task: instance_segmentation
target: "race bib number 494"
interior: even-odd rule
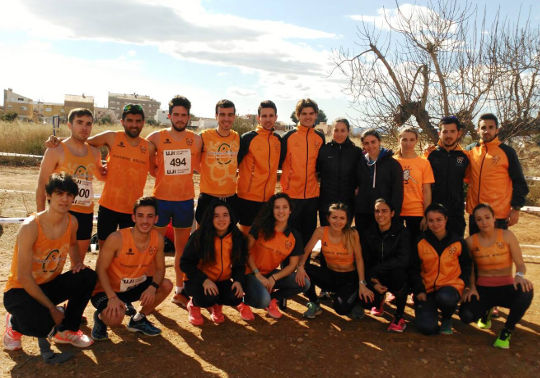
[[[180,149],[176,150],[163,150],[164,164],[164,169],[165,175],[185,175],[191,173],[191,151],[188,149]]]
[[[78,187],[78,193],[74,200],[73,204],[87,207],[92,204],[93,196],[93,190],[92,181],[88,180],[80,179],[74,179]]]

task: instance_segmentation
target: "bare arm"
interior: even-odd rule
[[[422,184],[423,194],[423,206],[424,210],[431,204],[432,200],[432,193],[431,184]]]
[[[154,259],[154,263],[155,269],[153,277],[153,281],[159,285],[163,280],[165,276],[165,268],[164,245],[164,241],[163,236],[159,235],[158,249]]]
[[[103,181],[106,179],[106,173],[102,164],[101,159],[101,152],[96,147],[90,146],[91,153],[92,153],[94,158],[94,162],[97,168],[94,173],[95,176],[98,180]]]
[[[318,227],[314,232],[308,243],[306,245],[304,249],[304,254],[300,260],[298,266],[299,268],[303,268],[306,262],[309,258],[317,242],[321,240],[323,236],[323,229],[322,227]]]
[[[159,131],[155,131],[148,136],[147,139],[150,143],[149,142],[150,150],[150,162],[149,173],[154,177],[155,177],[157,169],[156,157],[157,151],[157,146],[159,142]]]
[[[88,138],[87,141],[91,146],[98,148],[104,145],[108,147],[110,150],[110,146],[113,144],[116,132],[112,131],[105,131],[101,133],[100,133]]]
[[[192,154],[192,167],[194,171],[199,172],[200,172],[200,164],[202,149],[202,139],[199,135],[195,135],[194,143],[196,152]]]
[[[73,225],[72,232],[70,240],[70,244],[69,253],[71,263],[72,271],[76,273],[85,268],[81,260],[76,235],[78,227],[78,222],[76,218],[70,214],[67,216],[69,216]]]
[[[96,264],[96,272],[98,276],[101,285],[107,295],[109,299],[116,297],[116,294],[112,288],[108,277],[107,270],[111,263],[116,253],[120,250],[122,243],[122,239],[121,234],[117,231],[110,235],[105,241],[99,253],[98,258]]]
[[[38,182],[36,190],[36,207],[38,212],[45,210],[46,195],[45,188],[50,176],[54,171],[58,164],[61,156],[60,151],[63,151],[63,147],[59,146],[59,147],[45,150],[44,156],[41,163],[40,170],[38,178]]]
[[[373,292],[369,289],[367,287],[363,282],[365,282],[365,275],[364,264],[361,247],[360,240],[357,232],[353,230],[354,248],[354,253],[356,265],[359,281],[359,298],[367,301],[368,300],[372,301],[374,297]]]

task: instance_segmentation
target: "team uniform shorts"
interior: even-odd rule
[[[77,235],[76,236],[77,240],[90,240],[92,236],[93,220],[93,213],[84,213],[69,211],[73,216],[77,219],[78,223]]]
[[[115,292],[118,298],[125,303],[129,303],[134,302],[139,300],[142,294],[150,285],[152,283],[153,277],[149,276],[145,281],[138,285],[124,292]],[[106,292],[100,292],[91,297],[91,302],[98,312],[103,311],[107,307],[108,303],[108,298]]]
[[[192,199],[184,201],[170,201],[157,199],[158,207],[157,212],[158,216],[158,220],[156,224],[157,227],[166,227],[171,219],[174,228],[191,228],[193,223],[194,215],[194,200]]]

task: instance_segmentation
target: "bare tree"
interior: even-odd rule
[[[436,123],[445,115],[457,115],[472,135],[476,137],[473,119],[482,111],[497,106],[505,132],[511,128],[517,133],[538,124],[538,102],[539,90],[536,84],[540,67],[539,48],[539,31],[530,27],[529,23],[513,26],[496,18],[488,21],[484,13],[480,18],[475,8],[456,0],[441,0],[428,3],[427,7],[396,4],[396,11],[385,10],[383,24],[377,24],[369,20],[362,20],[357,29],[359,53],[341,48],[334,55],[336,68],[349,79],[347,89],[365,122],[380,128],[395,136],[398,127],[404,124],[418,125],[433,141],[437,140]],[[508,99],[508,92],[513,87],[512,94]],[[516,109],[519,102],[521,111]]]

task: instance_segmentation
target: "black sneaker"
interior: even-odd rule
[[[287,299],[283,298],[283,299],[278,300],[278,306],[281,311],[285,311],[287,308]]]
[[[125,303],[126,307],[125,314],[128,316],[134,316],[137,312],[135,308],[134,307],[131,302],[127,302]]]
[[[106,324],[100,319],[99,320],[98,311],[96,310],[93,317],[94,323],[91,334],[92,339],[96,341],[103,341],[108,339],[107,328]]]
[[[140,332],[148,336],[155,336],[159,335],[162,331],[156,327],[144,316],[143,318],[138,321],[135,321],[132,316],[128,324],[127,329],[132,332]]]

